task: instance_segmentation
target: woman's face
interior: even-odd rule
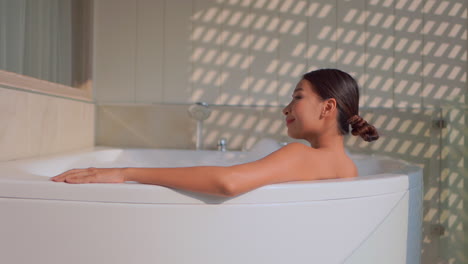
[[[292,95],[292,101],[282,110],[286,118],[286,125],[288,129],[288,135],[293,138],[298,139],[308,139],[318,133],[319,129],[319,123],[324,103],[321,98],[317,95],[313,86],[309,81],[302,79],[297,85]]]

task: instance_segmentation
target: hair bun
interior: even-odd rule
[[[358,115],[355,115],[348,119],[348,123],[351,125],[352,129],[352,135],[357,136],[359,135],[362,138],[366,141],[369,142],[377,140],[379,137],[378,133],[375,127],[367,123],[363,118]]]

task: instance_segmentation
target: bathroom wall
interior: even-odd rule
[[[361,0],[340,2],[295,0],[279,1],[227,0],[155,1],[95,0],[95,41],[96,100],[100,103],[187,103],[199,101],[215,104],[240,105],[282,105],[289,101],[289,93],[303,72],[321,67],[336,67],[352,73],[362,84],[362,106],[377,107],[428,107],[446,105],[464,108],[466,85],[466,1],[423,1]]]
[[[94,106],[91,102],[72,98],[68,98],[26,89],[28,86],[24,83],[31,83],[32,78],[13,74],[17,77],[15,83],[19,84],[18,78],[22,80],[21,88],[7,83],[7,77],[11,77],[11,73],[0,71],[0,124],[0,161],[37,157],[57,153],[90,147],[94,146]],[[58,85],[40,80],[35,80],[46,86],[54,87]],[[62,89],[73,89],[68,87],[62,87]]]
[[[425,191],[424,206],[423,263],[464,263],[467,259],[463,235],[467,225],[465,180],[468,174],[466,168],[467,70],[467,2],[463,0],[446,1],[426,0],[355,0],[351,1],[275,0],[156,0],[95,0],[95,99],[98,104],[96,141],[97,145],[179,148],[193,148],[195,124],[185,112],[192,102],[206,101],[214,111],[204,125],[204,147],[214,149],[220,136],[227,138],[229,149],[247,149],[260,138],[265,136],[287,141],[280,110],[290,99],[289,95],[303,72],[324,67],[335,67],[350,72],[361,85],[361,114],[379,129],[382,138],[370,144],[351,136],[346,138],[346,147],[352,152],[391,156],[424,166]]]
[[[61,1],[49,0],[40,1],[30,0],[0,0],[0,161],[34,157],[94,146],[94,107],[91,89],[90,45],[91,13],[89,0],[65,0]]]

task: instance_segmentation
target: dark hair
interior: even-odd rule
[[[309,81],[313,86],[317,94],[324,100],[333,98],[337,101],[339,131],[343,135],[349,134],[349,125],[352,125],[352,135],[359,135],[366,141],[373,141],[379,138],[376,128],[369,124],[359,116],[359,87],[354,78],[347,73],[337,69],[320,69],[318,70],[312,71],[303,75],[303,79]]]

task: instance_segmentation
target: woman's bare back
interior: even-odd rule
[[[345,178],[349,178],[358,176],[357,168],[351,158],[345,153],[344,149],[333,150],[331,149],[314,149],[310,147],[304,146],[306,147],[297,154],[300,155],[307,155],[309,160],[301,169],[309,174],[310,180],[328,179]]]

